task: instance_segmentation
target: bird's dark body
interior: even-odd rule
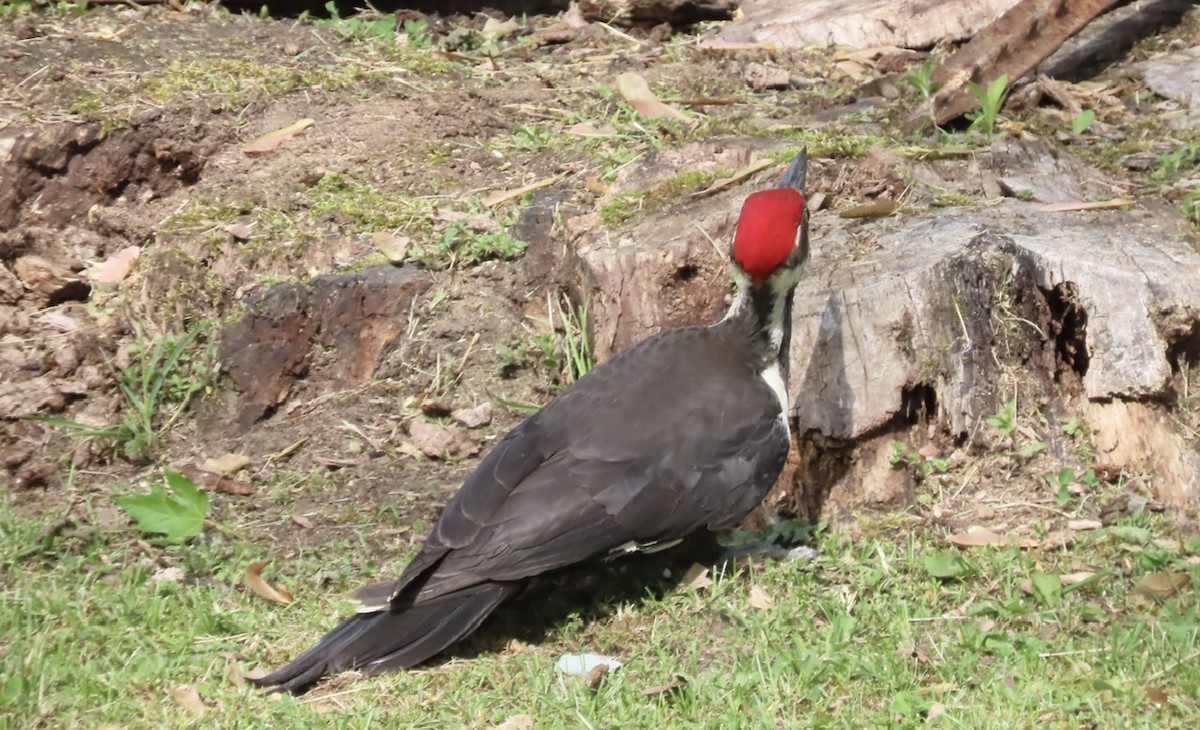
[[[443,512],[421,551],[395,582],[361,590],[360,601],[381,603],[382,610],[350,617],[307,652],[257,683],[297,692],[326,674],[353,667],[372,672],[418,665],[477,628],[500,603],[519,594],[529,579],[581,563],[608,558],[637,544],[650,548],[701,531],[733,527],[760,502],[777,478],[787,457],[789,438],[778,396],[759,375],[773,360],[753,336],[754,323],[732,320],[712,326],[674,329],[648,339],[594,369],[554,401],[513,429],[485,458]]]
[[[521,594],[530,585],[630,551],[665,549],[700,532],[733,527],[763,500],[783,469],[790,443],[784,407],[791,296],[809,251],[803,193],[808,157],[803,151],[788,168],[778,189],[750,194],[742,208],[732,250],[738,293],[726,318],[714,326],[677,328],[647,339],[593,370],[551,403],[516,427],[488,454],[445,509],[423,547],[395,582],[370,586],[356,594],[363,607],[288,665],[254,682],[292,692],[302,691],[326,674],[356,668],[372,673],[417,665],[474,631],[500,604]]]

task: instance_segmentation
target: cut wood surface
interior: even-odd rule
[[[971,36],[1015,4],[1016,0],[867,0],[795,2],[788,0],[748,0],[740,6],[745,16],[721,30],[723,37],[735,41],[767,42],[786,47],[825,46],[833,45],[860,48],[895,46],[906,48],[927,48],[939,43],[957,41]]]

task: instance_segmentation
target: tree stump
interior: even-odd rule
[[[897,499],[886,449],[893,438],[961,444],[979,436],[985,420],[1011,398],[1043,403],[1048,413],[1081,415],[1092,429],[1096,460],[1151,473],[1158,498],[1180,505],[1200,502],[1200,456],[1170,415],[1186,371],[1200,361],[1200,254],[1185,221],[1172,211],[1129,207],[1086,211],[1047,210],[1046,203],[1110,198],[1121,192],[1065,151],[1040,143],[996,141],[990,152],[970,161],[914,162],[881,153],[861,162],[814,162],[809,192],[832,188],[864,171],[878,173],[880,158],[895,167],[883,176],[912,182],[908,206],[892,217],[847,220],[825,210],[812,217],[813,260],[795,298],[789,381],[796,446],[793,481],[768,501],[795,514],[814,515],[824,507],[839,511]],[[735,190],[649,218],[622,232],[586,235],[578,246],[597,293],[593,319],[603,346],[618,349],[665,326],[714,320],[729,280],[719,276],[739,205],[748,191],[773,185],[774,170]],[[981,200],[991,191],[1006,190],[1016,197],[996,198],[971,206],[939,208],[922,205],[949,188]],[[679,289],[671,297],[660,296],[672,284]]]

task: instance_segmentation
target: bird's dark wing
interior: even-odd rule
[[[700,528],[729,528],[757,505],[776,479],[786,457],[788,438],[778,398],[766,383],[729,352],[709,328],[687,328],[650,339],[589,374],[564,395],[516,428],[487,456],[444,511],[422,551],[392,586],[393,605],[418,603],[485,582],[515,581],[608,555],[635,545],[654,545],[682,538]]]

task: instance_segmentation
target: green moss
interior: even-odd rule
[[[830,129],[811,129],[792,126],[780,126],[767,130],[772,136],[795,143],[798,151],[799,147],[807,147],[810,157],[821,158],[864,158],[873,147],[895,148],[900,146],[897,141],[880,136]],[[795,152],[790,150],[785,153],[779,153],[778,158],[783,159],[794,156]]]
[[[609,228],[616,228],[640,212],[651,212],[663,209],[679,202],[686,194],[702,188],[713,181],[731,174],[730,170],[724,168],[705,172],[689,171],[681,173],[646,191],[622,193],[616,196],[602,207],[600,213],[602,222]]]
[[[225,97],[231,106],[239,106],[251,96],[259,94],[278,95],[301,89],[317,89],[333,91],[360,84],[365,81],[377,77],[375,73],[358,64],[345,64],[337,67],[309,66],[277,66],[230,58],[206,58],[188,62],[174,61],[165,69],[145,75],[135,87],[135,93],[160,102],[183,96],[189,97],[219,95]]]
[[[108,105],[106,97],[97,92],[88,91],[77,97],[70,105],[69,111],[86,122],[100,125],[100,136],[105,137],[114,131],[128,126],[130,115],[130,110],[128,106],[119,107]]]
[[[310,192],[313,197],[311,209],[315,215],[331,217],[354,232],[363,233],[401,229],[410,231],[428,228],[428,219],[432,212],[431,205],[426,201],[385,193],[368,184],[352,180],[345,175],[333,173],[325,175]]]
[[[931,206],[936,207],[949,207],[960,206],[968,207],[976,205],[976,200],[968,195],[959,191],[958,190],[940,190],[934,197],[931,202]]]

